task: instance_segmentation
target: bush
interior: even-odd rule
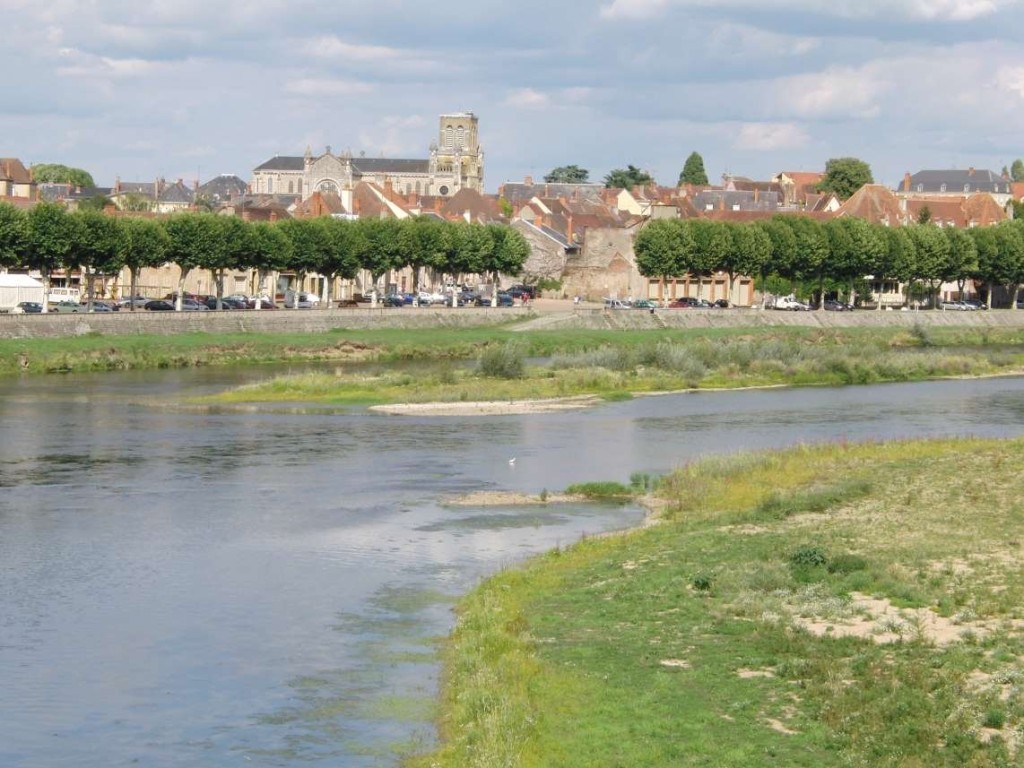
[[[844,575],[855,572],[866,570],[868,564],[866,559],[857,555],[846,554],[842,555],[838,555],[829,560],[827,564],[827,569],[829,573]]]
[[[696,590],[706,592],[711,590],[713,582],[711,576],[704,574],[697,574],[691,581],[691,586]]]
[[[491,378],[516,379],[523,377],[525,370],[523,346],[515,342],[509,342],[499,346],[486,348],[479,359],[479,370],[482,375]]]
[[[793,565],[799,567],[812,567],[810,568],[825,566],[828,562],[828,558],[826,552],[822,549],[815,546],[806,545],[798,548],[791,553],[788,557],[789,562]]]
[[[592,499],[618,499],[632,497],[632,491],[626,486],[618,482],[607,481],[603,482],[593,482],[570,485],[566,490],[567,494],[583,496]]]

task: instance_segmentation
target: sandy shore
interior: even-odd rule
[[[503,491],[478,491],[451,498],[444,500],[445,504],[456,506],[512,506],[552,504],[587,501],[585,497],[581,496],[557,493],[549,493],[542,499],[540,495],[535,495]]]
[[[371,406],[370,411],[398,415],[456,416],[478,416],[532,414],[584,408],[595,404],[601,400],[592,395],[564,398],[511,400],[507,401],[466,401],[392,404]]]

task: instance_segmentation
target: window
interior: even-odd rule
[[[919,183],[917,186],[917,192],[923,192],[923,184]]]
[[[289,180],[288,185],[288,193],[290,194],[294,194],[294,181]]]
[[[303,185],[303,181],[304,180],[300,179],[297,182],[297,194],[302,195]]]
[[[963,190],[966,194],[970,192],[970,184],[968,183],[969,184],[964,184]]]
[[[450,148],[453,147],[454,141],[454,131],[452,127],[448,126],[445,132],[445,146]]]
[[[268,177],[267,182],[267,193],[269,194],[273,194],[273,186],[274,188],[273,179]]]
[[[947,185],[944,183],[940,185],[940,192],[945,193],[947,190]]]
[[[456,146],[460,148],[464,147],[464,128],[460,126],[457,130],[456,137]]]

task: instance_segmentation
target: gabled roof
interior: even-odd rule
[[[497,204],[497,199],[490,196],[486,196],[475,190],[463,188],[450,198],[445,198],[440,212],[447,217],[464,217],[467,212],[470,216],[472,221],[483,222],[496,222],[505,220]]]
[[[875,224],[886,224],[890,226],[897,226],[904,223],[907,216],[901,207],[900,201],[893,192],[883,185],[869,184],[863,186],[843,203],[838,213],[839,216],[852,216],[864,219]]]
[[[31,184],[33,181],[31,174],[19,159],[15,158],[0,158],[0,180],[4,180],[16,184]]]
[[[230,174],[222,174],[204,183],[197,189],[196,193],[216,202],[227,201],[246,193],[249,186],[238,176]]]
[[[517,206],[527,202],[534,197],[548,198],[553,197],[563,197],[569,199],[600,199],[605,185],[598,183],[572,184],[543,183],[535,184],[529,180],[521,183],[507,182],[501,185],[497,194]]]
[[[163,189],[159,195],[158,201],[164,203],[191,204],[194,200],[194,192],[179,181]]]
[[[362,175],[385,173],[412,174],[417,173],[429,174],[429,160],[423,159],[407,159],[373,158],[358,157],[352,159],[352,166],[354,171]]]
[[[1011,193],[1010,181],[994,171],[969,169],[923,170],[911,175],[904,181],[903,190],[907,192],[940,193],[965,193],[984,192]]]
[[[264,171],[302,171],[305,167],[305,158],[301,156],[275,156],[255,168],[253,172]]]
[[[307,218],[331,215],[340,215],[349,213],[345,208],[339,195],[335,193],[324,193],[317,190],[308,198],[297,205],[293,212],[294,218]]]

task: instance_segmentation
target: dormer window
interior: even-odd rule
[[[970,191],[970,184],[965,184],[963,189],[965,193],[969,193]]]
[[[947,190],[947,186],[944,182],[940,187],[940,192],[945,193]]]
[[[923,185],[922,183],[918,183],[916,191],[919,192],[923,192]]]

